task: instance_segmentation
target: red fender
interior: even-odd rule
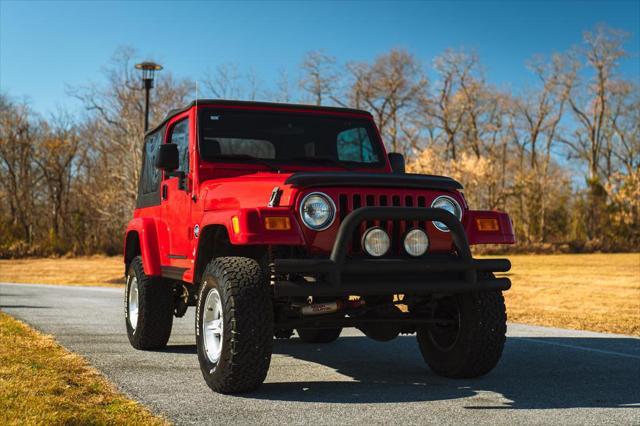
[[[512,224],[508,214],[500,211],[489,211],[471,210],[466,212],[463,222],[468,239],[470,245],[481,244],[515,244],[515,236],[512,228]],[[492,219],[498,222],[498,230],[480,230],[476,219]]]
[[[152,276],[157,276],[161,275],[160,253],[159,249],[157,232],[155,220],[151,218],[142,217],[144,218],[135,218],[130,221],[127,227],[125,241],[125,258],[126,256],[126,243],[131,232],[137,233],[139,239],[141,255],[145,274]]]
[[[203,228],[209,225],[222,225],[226,227],[231,244],[236,245],[250,245],[254,244],[265,245],[300,245],[304,244],[300,227],[292,211],[287,207],[278,207],[274,208],[251,208],[227,210],[209,211],[204,213],[200,227]],[[292,228],[288,231],[271,231],[264,228],[264,218],[270,216],[289,217]],[[239,232],[234,232],[232,220],[233,216],[238,218]]]

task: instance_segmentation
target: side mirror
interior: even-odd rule
[[[179,154],[177,145],[172,143],[165,144],[160,144],[159,150],[155,165],[156,167],[165,171],[170,172],[176,170],[179,166]]]
[[[388,156],[391,166],[393,173],[400,174],[405,174],[405,160],[403,155],[399,153],[389,153]]]

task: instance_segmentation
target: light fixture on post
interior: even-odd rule
[[[144,86],[145,92],[145,108],[144,129],[145,133],[148,129],[149,119],[149,104],[150,90],[153,86],[154,75],[156,71],[160,71],[163,67],[155,62],[146,61],[135,65],[135,68],[142,71],[142,78]]]

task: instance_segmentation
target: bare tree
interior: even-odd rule
[[[519,194],[522,199],[521,205],[524,209],[524,220],[528,228],[528,233],[535,241],[545,241],[545,222],[550,199],[549,178],[553,146],[557,139],[559,125],[563,117],[565,108],[576,73],[575,67],[562,55],[554,55],[549,62],[540,57],[535,58],[528,66],[538,79],[538,87],[533,90],[526,91],[514,104],[516,117],[521,134],[521,156],[528,156],[529,166],[521,163],[517,178],[523,181],[522,189]]]
[[[408,127],[409,123],[408,117],[412,114],[416,114],[420,106],[420,100],[424,98],[425,91],[428,85],[426,77],[420,64],[413,55],[404,50],[394,49],[387,54],[379,56],[372,65],[360,63],[349,64],[347,69],[351,72],[352,82],[350,97],[354,106],[372,111],[382,134],[390,149],[395,152],[410,153],[411,147],[416,145],[416,129]]]
[[[74,170],[81,146],[79,136],[71,117],[63,112],[59,112],[49,123],[42,123],[41,134],[36,143],[33,161],[37,166],[42,176],[49,207],[49,241],[54,249],[65,251],[64,245],[66,221],[69,217],[68,210],[72,180],[77,170]]]
[[[438,76],[435,86],[435,90],[432,103],[426,105],[424,109],[425,114],[432,119],[435,126],[440,129],[439,138],[443,138],[447,148],[448,158],[456,160],[458,155],[458,146],[464,126],[465,114],[467,107],[464,103],[469,101],[470,94],[462,95],[461,86],[469,86],[478,66],[478,60],[477,55],[468,53],[464,51],[448,50],[434,60],[434,68]]]
[[[30,245],[33,241],[34,210],[35,200],[35,187],[40,178],[33,163],[34,147],[34,142],[39,133],[37,120],[28,105],[14,103],[6,95],[0,95],[0,181],[7,199],[2,201],[3,207],[8,207],[8,218],[11,229],[18,232],[17,236]]]
[[[610,123],[608,142],[606,151],[608,174],[611,174],[611,170],[621,167],[627,175],[634,174],[640,167],[640,87],[636,83],[624,81],[617,81],[612,88]]]
[[[335,71],[336,59],[321,50],[307,52],[301,64],[302,76],[299,83],[300,88],[311,96],[315,105],[322,105],[325,101],[329,100],[334,87],[337,76]]]
[[[265,97],[263,94],[263,83],[254,68],[252,66],[246,75],[247,89],[247,93],[244,98],[248,100],[254,101]]]
[[[623,32],[599,25],[594,32],[586,31],[583,35],[583,46],[579,49],[577,58],[583,58],[591,74],[589,81],[575,80],[568,101],[577,125],[572,134],[561,139],[568,146],[571,154],[587,163],[589,188],[587,220],[587,236],[591,239],[603,237],[602,225],[605,219],[605,204],[607,196],[604,183],[610,178],[611,168],[607,161],[607,151],[613,152],[611,137],[615,134],[612,117],[614,113],[612,106],[613,90],[616,85],[615,73],[619,60],[626,55],[623,44],[627,36]]]
[[[105,86],[92,85],[84,88],[72,89],[71,94],[83,102],[89,114],[82,136],[91,149],[91,154],[87,161],[86,170],[88,174],[86,190],[95,203],[96,212],[110,229],[120,229],[130,216],[136,199],[142,153],[143,137],[143,92],[139,77],[133,67],[135,52],[127,47],[117,51],[109,67],[106,71],[107,82]],[[162,71],[156,80],[151,103],[151,123],[159,122],[169,109],[184,106],[196,85],[188,80],[174,80],[170,73]]]
[[[278,72],[278,79],[276,82],[276,91],[271,96],[275,101],[282,102],[292,102],[291,83],[289,75],[285,69],[281,68]]]
[[[626,33],[603,26],[598,26],[594,32],[586,31],[584,35],[584,45],[579,51],[593,75],[589,82],[576,81],[568,99],[573,114],[578,124],[577,128],[571,136],[563,140],[577,156],[587,162],[590,181],[596,182],[600,181],[601,172],[604,172],[602,161],[603,148],[606,143],[606,138],[611,135],[610,124],[612,89],[614,84],[615,72],[619,59],[625,56],[625,52],[622,46],[626,37]]]
[[[207,72],[203,80],[203,84],[205,91],[215,98],[221,99],[238,100],[249,100],[253,101],[270,96],[263,90],[264,84],[255,69],[251,68],[246,72],[241,72],[237,65],[232,63],[219,65],[214,72]]]
[[[205,77],[203,83],[204,87],[216,98],[221,99],[241,99],[243,90],[242,85],[242,78],[240,73],[236,64],[228,63],[219,65],[214,72],[208,72]]]

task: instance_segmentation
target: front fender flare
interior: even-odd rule
[[[485,211],[471,210],[466,212],[463,225],[465,229],[467,236],[470,245],[489,244],[515,244],[515,236],[510,218],[507,213],[499,211]],[[481,231],[476,224],[476,219],[488,219],[495,220],[498,224],[498,229],[491,231]]]
[[[200,225],[201,228],[211,225],[219,225],[224,226],[227,230],[230,243],[234,245],[303,245],[304,243],[302,231],[291,209],[285,207],[265,208],[250,208],[209,211],[205,212]],[[270,216],[289,217],[292,229],[280,231],[267,230],[264,226],[264,218]],[[232,221],[233,217],[237,217],[239,230],[235,233]]]

